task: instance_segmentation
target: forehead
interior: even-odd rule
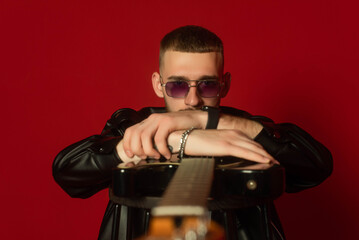
[[[161,69],[162,74],[167,76],[172,75],[182,75],[194,78],[202,75],[219,75],[222,68],[222,56],[219,52],[198,53],[182,52],[169,50],[164,53],[163,58]]]

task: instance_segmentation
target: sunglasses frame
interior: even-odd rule
[[[193,80],[177,80],[169,81],[165,83],[162,82],[163,79],[161,75],[160,76],[160,83],[162,87],[165,87],[166,94],[170,97],[175,98],[186,98],[187,95],[191,87],[198,87],[199,84],[205,81],[208,82],[218,82],[219,84],[219,89],[217,95],[212,97],[205,97],[200,95],[201,97],[206,98],[212,98],[219,97],[223,83],[222,81],[209,79]],[[166,88],[166,84],[168,83],[175,82],[180,82],[178,81],[186,82],[188,85],[188,90],[186,94],[182,97],[174,97],[169,95]],[[195,84],[196,85],[191,85],[191,82],[194,82]]]

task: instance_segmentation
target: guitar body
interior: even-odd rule
[[[215,165],[213,179],[207,205],[209,210],[228,209],[240,208],[252,206],[264,203],[277,198],[284,192],[285,181],[284,180],[284,168],[279,165],[273,164],[259,164],[236,158],[230,157],[215,158]],[[165,191],[169,183],[180,165],[180,163],[154,163],[152,164],[142,165],[129,168],[118,168],[113,170],[112,197],[117,201],[129,206],[145,208],[151,208],[157,205],[158,201]]]

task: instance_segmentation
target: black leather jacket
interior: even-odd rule
[[[87,198],[101,190],[109,187],[111,183],[111,169],[117,166],[121,161],[115,150],[117,143],[121,140],[126,128],[143,120],[153,113],[165,113],[165,108],[144,108],[139,111],[126,108],[116,111],[108,121],[100,135],[95,135],[73,144],[61,151],[54,160],[53,167],[53,175],[55,180],[71,197],[82,198]],[[235,116],[247,118],[261,123],[265,127],[254,139],[263,146],[286,170],[286,192],[297,192],[318,185],[332,173],[332,157],[329,151],[321,144],[300,128],[290,123],[275,124],[272,120],[261,116],[253,116],[246,112],[228,107],[221,107],[221,112]],[[262,210],[258,207],[252,207],[235,213],[235,220],[238,231],[238,239],[261,239],[258,235],[259,229],[255,228],[255,216]],[[99,239],[110,239],[115,204],[110,200],[100,229]],[[284,235],[273,204],[271,204],[270,218],[274,239],[284,239]],[[135,229],[135,235],[141,234],[141,230]],[[136,218],[137,225],[141,221],[141,217]],[[138,208],[139,214],[143,216]]]

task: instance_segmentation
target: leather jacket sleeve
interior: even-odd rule
[[[265,120],[260,120],[264,127],[260,134],[254,139],[258,142],[285,168],[286,174],[286,192],[297,192],[307,188],[313,187],[318,185],[331,175],[333,167],[333,163],[331,154],[328,149],[324,147],[321,143],[317,141],[307,133],[296,125],[289,123],[276,124]]]
[[[290,123],[275,124],[271,119],[261,116],[253,116],[243,111],[226,107],[222,107],[223,111],[233,115],[244,117],[258,122],[262,124],[264,128],[256,137],[254,140],[261,144],[266,150],[270,154],[285,168],[286,174],[286,192],[297,192],[318,185],[331,175],[333,167],[333,163],[332,156],[328,149],[302,129],[295,125]]]
[[[68,193],[71,197],[86,198],[109,186],[111,182],[111,169],[117,166],[121,161],[115,149],[118,142],[121,140],[126,128],[142,120],[139,115],[135,110],[129,109],[120,109],[113,114],[111,118],[107,122],[101,134],[92,136],[69,146],[60,152],[56,157],[53,163],[53,176],[55,180],[61,187],[64,191]]]
[[[115,112],[107,122],[101,134],[92,136],[81,141],[71,145],[60,152],[56,157],[53,164],[53,175],[56,182],[72,197],[86,198],[109,186],[111,182],[111,169],[117,166],[121,161],[115,150],[117,143],[121,140],[126,128],[141,121],[154,112],[164,112],[164,109],[158,108],[145,108],[137,112],[131,109],[121,109]],[[261,123],[265,127],[254,140],[259,143],[276,159],[286,168],[286,192],[295,192],[318,185],[328,177],[332,171],[332,158],[330,152],[320,143],[314,139],[307,133],[295,125],[287,123],[280,124],[276,124],[271,120],[265,117],[253,116],[243,111],[232,108],[222,107],[222,111],[236,116],[245,117]]]

